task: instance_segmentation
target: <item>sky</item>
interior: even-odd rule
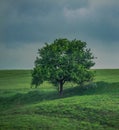
[[[96,65],[92,68],[102,69],[103,68],[119,68],[119,8],[119,0],[0,0],[0,69],[32,69],[37,55],[38,49],[42,47],[46,42],[49,43],[53,42],[56,38],[66,38],[71,40],[75,39],[83,41],[87,43],[87,48],[90,48],[96,58],[95,61]]]

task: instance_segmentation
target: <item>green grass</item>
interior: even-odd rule
[[[119,69],[98,69],[100,70],[96,70],[96,81],[102,81],[110,83],[119,82]]]
[[[59,96],[55,87],[47,82],[43,83],[40,87],[36,89],[34,88],[30,88],[31,76],[31,70],[1,70],[0,73],[0,130],[118,130],[119,128],[119,69],[111,70],[104,70],[96,70],[96,75],[94,83],[91,83],[82,89],[74,84],[69,83],[64,86],[64,92],[63,96]]]

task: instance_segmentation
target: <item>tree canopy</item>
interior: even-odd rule
[[[85,82],[88,82],[92,80],[93,78],[93,72],[89,70],[95,64],[93,61],[94,57],[90,49],[87,48],[86,43],[79,40],[73,39],[75,40],[61,39],[56,39],[53,43],[47,44],[49,43],[45,43],[45,46],[39,49],[38,52],[38,56],[35,61],[35,66],[33,70],[32,77],[32,85],[36,85],[36,87],[45,81],[49,81],[54,84],[54,85],[59,87],[59,91],[60,95],[62,94],[63,90],[63,86],[65,82],[69,81],[74,82],[80,85],[81,85]]]

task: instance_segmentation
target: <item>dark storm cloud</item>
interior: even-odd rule
[[[2,34],[0,40],[5,43],[14,43],[18,41],[21,42],[43,41],[45,41],[53,39],[59,36],[68,35],[70,30],[70,36],[71,34],[71,29],[73,32],[72,28],[70,28],[71,25],[67,23],[67,21],[64,14],[64,9],[67,8],[72,9],[76,9],[83,6],[87,5],[87,4],[86,0],[76,1],[76,0],[72,2],[73,1],[63,0],[59,1],[51,0],[22,0],[18,1],[14,0],[8,0],[10,1],[4,0],[6,1],[1,1],[1,6],[5,6],[5,3],[7,7],[3,8],[3,11],[1,11],[1,15],[3,15],[4,22],[2,24],[1,31],[2,29]]]
[[[53,39],[56,37],[61,36],[70,36],[74,35],[74,31],[76,36],[76,37],[80,34],[81,37],[88,37],[106,41],[115,41],[119,40],[118,34],[119,32],[119,24],[118,26],[119,19],[118,14],[119,16],[119,9],[118,11],[119,2],[109,0],[110,4],[109,5],[108,0],[107,0],[103,2],[102,1],[98,2],[93,0],[76,0],[72,1],[66,0],[57,1],[53,0],[22,0],[18,1],[14,0],[5,1],[1,0],[1,6],[3,5],[5,7],[5,2],[7,7],[6,9],[2,7],[4,11],[1,11],[1,15],[3,15],[3,24],[2,22],[1,26],[2,33],[1,42],[13,43],[18,41],[21,42],[45,41]]]
[[[33,1],[23,0],[19,1],[13,0],[9,0],[11,1],[8,1],[7,5],[9,5],[8,8],[5,8],[1,15],[5,15],[3,17],[4,21],[2,24],[2,33],[1,42],[5,42],[10,43],[19,41],[20,42],[29,42],[43,40],[48,31],[53,20],[52,21],[52,17],[54,17],[54,12],[56,13],[56,11],[50,2],[46,1],[36,1],[38,0]],[[53,13],[53,16],[50,15],[52,15]],[[45,35],[44,34],[45,32]]]
[[[83,36],[88,37],[94,39],[100,40],[106,42],[113,41],[118,41],[119,39],[118,35],[119,33],[119,23],[118,25],[119,19],[119,12],[118,8],[119,6],[119,2],[113,1],[107,1],[107,0],[103,2],[102,1],[98,2],[96,1],[90,0],[89,6],[76,9],[75,10],[66,8],[66,15],[69,20],[70,24],[72,24],[76,31],[76,32],[80,31]]]
[[[111,1],[110,2],[109,6],[108,3],[103,6],[103,4],[96,10],[95,8],[95,16],[96,22],[94,21],[93,23],[95,27],[92,27],[93,31],[92,29],[92,37],[97,38],[95,39],[99,38],[98,39],[103,41],[104,39],[104,42],[114,42],[119,41],[119,36],[118,38],[119,30],[119,23],[118,25],[119,19],[119,9],[118,11],[119,6],[119,2]]]

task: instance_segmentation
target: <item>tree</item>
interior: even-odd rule
[[[77,83],[82,86],[84,82],[88,82],[92,80],[93,78],[93,72],[89,69],[94,65],[93,58],[94,60],[94,56],[92,54],[90,49],[87,49],[86,44],[86,42],[83,42],[79,40],[73,39],[75,40],[61,39],[56,39],[53,43],[49,44],[46,43],[45,46],[38,50],[38,52],[39,56],[37,57],[35,61],[35,66],[32,75],[32,85],[36,85],[36,87],[39,85],[44,81],[49,81],[59,88],[59,94],[62,95],[63,91],[63,86],[65,82],[70,81]]]

